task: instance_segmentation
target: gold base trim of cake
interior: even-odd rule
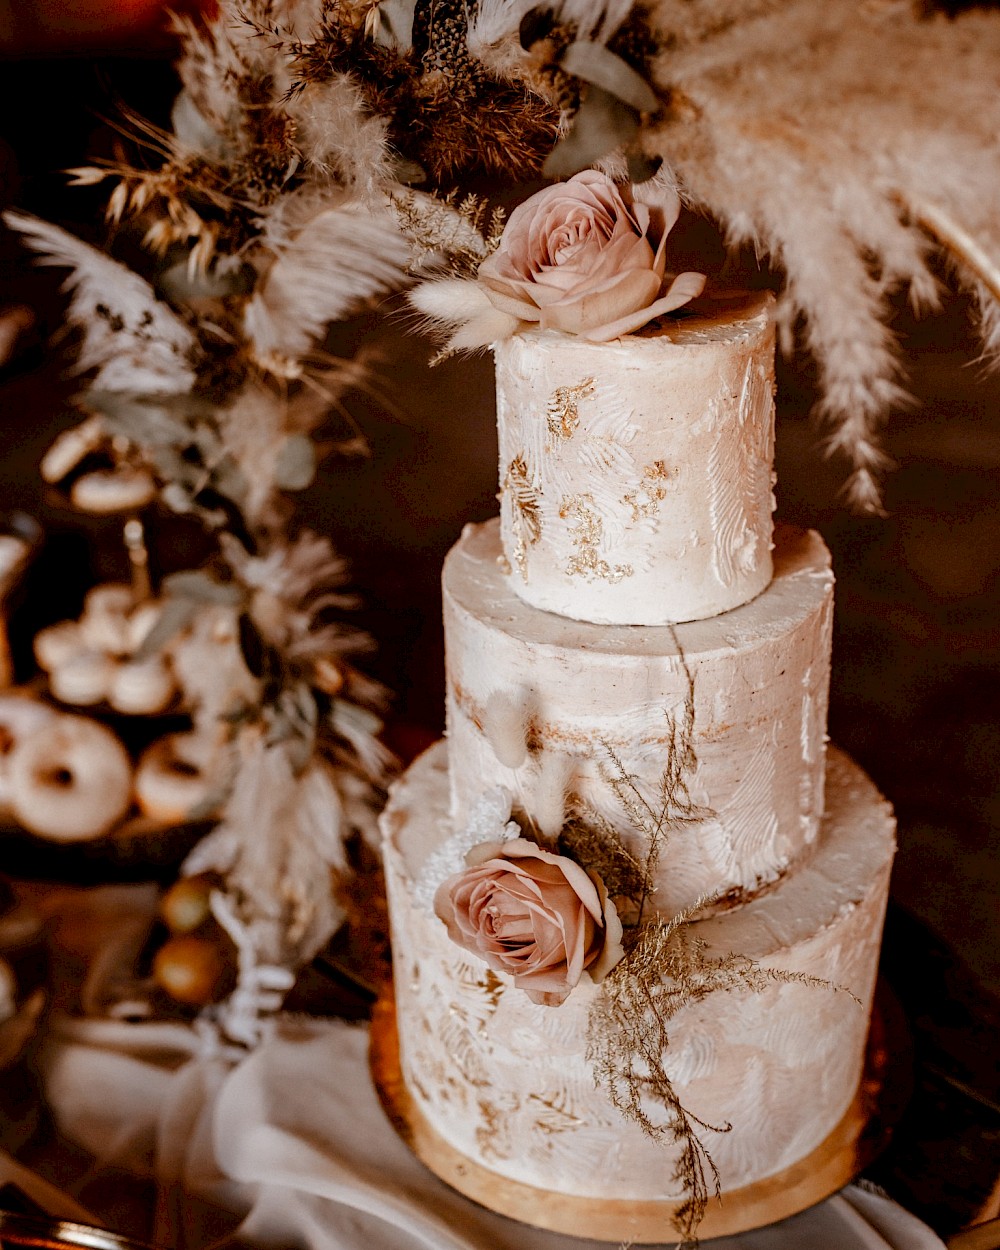
[[[670,1243],[677,1239],[671,1222],[679,1203],[663,1200],[588,1198],[545,1190],[507,1178],[478,1164],[446,1141],[427,1121],[405,1087],[400,1066],[395,1001],[390,989],[376,1002],[371,1021],[369,1061],[376,1090],[391,1123],[413,1152],[435,1175],[468,1198],[501,1215],[554,1232],[598,1240],[647,1244]],[[723,1192],[721,1201],[712,1201],[698,1231],[701,1239],[727,1236],[775,1223],[821,1202],[854,1179],[884,1147],[889,1133],[877,1111],[889,1060],[878,996],[869,1036],[865,1070],[857,1095],[838,1125],[813,1151],[790,1167],[743,1188]]]

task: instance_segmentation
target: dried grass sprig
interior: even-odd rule
[[[596,1082],[605,1090],[612,1104],[626,1120],[637,1125],[653,1140],[673,1144],[678,1150],[673,1176],[684,1196],[672,1220],[684,1247],[697,1246],[697,1231],[712,1195],[721,1196],[721,1179],[699,1132],[728,1133],[733,1125],[710,1125],[683,1105],[665,1063],[670,1044],[670,1022],[682,1011],[719,992],[762,992],[776,984],[796,983],[826,990],[840,989],[821,978],[765,967],[742,954],[711,955],[705,944],[691,935],[691,921],[712,900],[705,898],[671,919],[651,921],[632,931],[633,942],[624,959],[604,978],[588,1019],[587,1058],[592,1063]]]
[[[505,210],[497,206],[491,206],[488,199],[471,193],[458,200],[457,189],[438,197],[408,189],[393,194],[391,205],[403,232],[414,246],[415,254],[412,268],[415,273],[431,268],[445,276],[464,279],[474,277],[480,265],[499,245],[506,218]]]
[[[601,777],[614,793],[635,832],[641,836],[646,847],[642,869],[643,887],[637,900],[638,922],[642,921],[645,908],[653,891],[659,860],[669,834],[675,829],[707,818],[712,813],[692,800],[688,780],[698,767],[694,744],[695,700],[694,679],[674,630],[670,626],[686,684],[684,701],[679,712],[669,709],[665,711],[667,731],[664,741],[664,762],[655,803],[643,792],[611,744],[601,742],[606,758],[600,765]]]

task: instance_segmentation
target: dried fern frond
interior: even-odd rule
[[[685,1246],[697,1246],[697,1232],[712,1194],[720,1195],[720,1178],[700,1132],[725,1133],[733,1126],[707,1124],[682,1104],[665,1062],[670,1046],[670,1022],[682,1011],[723,991],[760,993],[777,984],[799,984],[834,993],[843,989],[820,978],[768,967],[736,952],[716,957],[694,934],[693,919],[712,900],[703,898],[682,914],[641,925],[625,958],[606,976],[592,1006],[588,1022],[587,1059],[593,1064],[595,1079],[624,1118],[638,1125],[651,1139],[673,1144],[676,1150],[673,1178],[685,1195],[672,1221]]]

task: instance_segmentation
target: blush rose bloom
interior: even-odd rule
[[[443,881],[435,894],[434,909],[453,941],[485,961],[494,971],[506,973],[536,1003],[553,1007],[562,1003],[585,974],[598,983],[623,956],[622,925],[601,881],[569,858],[546,851],[529,840],[518,838],[502,842],[484,843],[467,853],[467,869]]]
[[[478,279],[493,307],[517,320],[603,342],[631,332],[688,302],[704,289],[705,275],[689,272],[665,279],[665,242],[681,208],[676,192],[661,187],[649,203],[640,202],[629,188],[620,189],[607,175],[588,169],[566,181],[544,189],[513,210],[496,251],[479,266]]]

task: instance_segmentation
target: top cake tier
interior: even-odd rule
[[[553,331],[521,333],[495,346],[501,497],[501,536],[512,588],[524,602],[564,616],[594,623],[656,625],[708,618],[748,602],[766,587],[772,575],[774,331],[768,294],[725,306],[716,316],[679,318],[650,332],[599,345]]]

